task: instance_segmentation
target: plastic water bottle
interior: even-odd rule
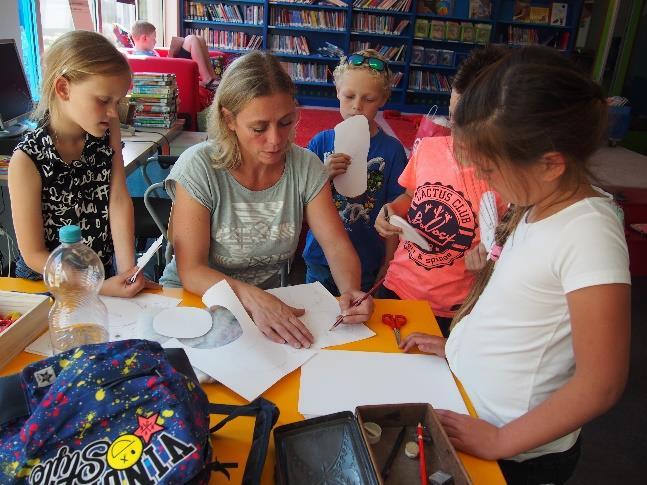
[[[98,296],[105,277],[103,265],[96,253],[82,242],[80,228],[74,224],[59,228],[59,240],[61,244],[52,252],[46,262],[43,277],[45,283],[56,300],[49,313],[49,328],[53,352],[57,354],[81,345],[109,341],[107,309]]]

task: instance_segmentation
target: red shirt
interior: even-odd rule
[[[431,249],[427,251],[408,241],[401,240],[389,267],[384,285],[403,299],[427,300],[436,315],[450,318],[465,299],[475,279],[475,275],[465,269],[464,253],[468,250],[477,246],[480,242],[478,227],[478,214],[483,194],[491,190],[486,182],[476,177],[474,167],[460,165],[454,158],[452,148],[452,137],[423,138],[417,146],[398,181],[404,188],[413,193],[413,198],[406,217],[407,221],[428,241]],[[499,218],[506,207],[497,196]]]

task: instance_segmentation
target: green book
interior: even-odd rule
[[[414,36],[418,38],[427,38],[429,30],[429,21],[425,19],[417,19],[415,23]]]

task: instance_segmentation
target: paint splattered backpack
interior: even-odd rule
[[[278,417],[278,408],[269,402],[260,398],[246,406],[211,405],[199,385],[186,356],[181,349],[162,349],[158,343],[144,340],[129,340],[83,346],[27,366],[21,373],[0,379],[0,484],[159,484],[208,483],[211,471],[219,471],[229,477],[228,469],[238,464],[212,461],[210,435],[236,416],[256,416],[254,437],[243,478],[245,484],[259,484],[271,430]],[[217,426],[209,428],[209,413],[227,415]]]

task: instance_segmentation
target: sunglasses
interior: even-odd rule
[[[371,68],[375,70],[380,72],[385,71],[388,67],[386,62],[378,58],[372,57],[366,57],[360,54],[352,54],[346,58],[346,63],[355,66],[360,66],[366,64]]]

